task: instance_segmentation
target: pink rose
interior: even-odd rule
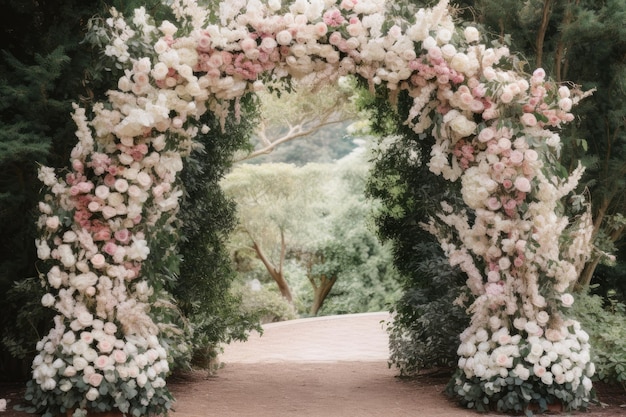
[[[522,163],[524,158],[524,154],[517,150],[513,150],[515,151],[512,151],[509,157],[509,161],[514,165],[518,165]]]
[[[114,236],[116,240],[123,244],[127,244],[130,240],[131,235],[128,229],[120,229],[114,233]]]
[[[118,247],[113,241],[108,241],[103,247],[103,251],[109,255],[112,256],[114,255]]]
[[[99,369],[103,369],[110,365],[110,357],[106,355],[101,355],[96,358],[96,359],[94,363],[95,367]]]
[[[88,376],[88,382],[91,386],[95,387],[98,387],[101,383],[103,379],[103,375],[98,373],[94,373]]]
[[[115,350],[113,353],[113,357],[116,363],[121,364],[126,362],[127,358],[127,356],[125,352],[121,350]]]
[[[112,351],[114,346],[113,345],[109,340],[103,339],[105,340],[101,340],[98,344],[98,347],[99,351],[104,353],[108,353]]]
[[[524,113],[521,117],[521,122],[525,125],[531,127],[535,126],[537,124],[537,120],[533,113]]]

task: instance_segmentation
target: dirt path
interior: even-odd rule
[[[460,407],[442,393],[449,378],[432,376],[408,380],[398,378],[396,370],[387,368],[388,338],[384,325],[389,319],[387,312],[296,320],[266,325],[263,336],[254,333],[246,343],[237,343],[227,346],[221,359],[225,366],[212,377],[207,377],[206,373],[194,373],[181,380],[173,381],[170,385],[177,400],[173,417],[396,417],[495,417],[503,414],[481,414]],[[610,417],[626,415],[626,408],[619,408],[620,401],[605,409],[596,406],[590,412],[579,415]]]
[[[247,343],[235,343],[226,347],[221,359],[225,366],[212,377],[205,372],[195,372],[167,381],[177,401],[171,416],[176,417],[438,417],[495,417],[503,414],[481,414],[461,408],[442,394],[448,377],[426,376],[409,380],[397,378],[397,372],[387,366],[388,351],[387,334],[383,325],[390,317],[385,312],[298,320],[266,325],[264,335],[253,334]],[[578,413],[579,416],[600,417],[626,416],[626,408],[619,405],[626,403],[624,392],[620,387],[604,387],[601,398],[609,407],[593,406],[589,413]],[[21,401],[23,388],[20,384],[0,386],[0,398],[9,398],[12,406]],[[1,417],[28,417],[29,415],[8,409]]]

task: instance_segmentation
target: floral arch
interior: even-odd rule
[[[107,21],[111,38],[105,52],[125,71],[116,88],[108,92],[108,101],[95,105],[89,118],[85,109],[75,105],[78,142],[71,154],[71,172],[61,179],[51,168],[41,168],[39,177],[49,190],[39,205],[41,238],[37,240],[38,256],[50,265],[44,279],[49,291],[41,302],[56,311],[55,326],[38,344],[27,398],[53,415],[77,408],[80,416],[88,409],[103,410],[114,408],[133,415],[165,414],[172,403],[164,381],[169,369],[169,348],[153,312],[158,285],[147,271],[150,263],[150,238],[172,226],[182,192],[176,179],[198,133],[210,133],[198,120],[207,111],[225,120],[231,110],[236,114],[240,97],[264,87],[264,81],[303,77],[312,83],[330,83],[343,75],[354,74],[368,83],[394,92],[405,90],[414,100],[407,122],[416,133],[428,133],[436,139],[428,162],[431,172],[459,182],[467,209],[457,213],[444,203],[440,214],[427,226],[438,237],[451,262],[467,273],[467,285],[473,297],[471,326],[461,335],[457,376],[450,382],[455,394],[467,407],[520,411],[533,401],[558,400],[573,409],[585,407],[590,399],[592,367],[587,334],[563,313],[574,301],[568,291],[589,253],[590,219],[587,213],[571,223],[562,213],[561,203],[576,187],[582,168],[566,178],[559,177],[553,163],[561,142],[555,128],[574,119],[570,109],[584,94],[550,82],[540,68],[529,76],[517,70],[507,48],[485,46],[476,27],[455,25],[445,0],[433,8],[418,11],[411,22],[386,21],[383,0],[297,0],[284,7],[279,0],[240,0],[221,3],[218,24],[208,24],[209,13],[192,0],[174,0],[172,8],[178,22],[155,23],[142,7],[128,20],[114,10]]]

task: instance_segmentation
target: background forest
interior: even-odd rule
[[[243,103],[242,123],[231,121],[224,135],[216,120],[205,120],[212,128],[211,137],[201,137],[205,150],[189,157],[184,174],[185,200],[180,215],[181,257],[158,270],[177,303],[189,353],[177,366],[208,366],[221,343],[243,338],[261,322],[318,314],[335,314],[394,309],[397,317],[391,331],[392,362],[406,375],[428,366],[454,365],[459,334],[468,323],[465,311],[449,306],[459,296],[465,277],[449,266],[434,238],[418,226],[433,212],[442,195],[452,195],[451,184],[429,173],[421,159],[431,143],[428,137],[417,137],[403,125],[409,98],[400,96],[396,108],[386,98],[375,100],[351,83],[323,94],[250,97]],[[124,11],[143,5],[155,15],[168,13],[159,1],[81,1],[15,2],[0,0],[2,41],[0,60],[0,319],[0,380],[26,379],[35,344],[50,326],[50,313],[40,306],[42,290],[34,244],[39,184],[35,170],[41,164],[64,168],[75,140],[70,112],[74,100],[88,105],[102,96],[118,74],[98,56],[98,25],[110,5]],[[576,314],[592,337],[599,378],[616,384],[626,382],[626,237],[626,94],[626,0],[525,0],[452,1],[459,19],[479,22],[491,38],[520,52],[528,71],[541,65],[557,82],[570,81],[595,93],[576,108],[577,120],[562,133],[561,168],[570,171],[580,158],[587,168],[583,183],[594,209],[596,254],[578,280]],[[404,16],[435,1],[390,2],[390,12]],[[365,119],[369,130],[356,129]]]

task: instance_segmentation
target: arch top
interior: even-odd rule
[[[522,72],[507,47],[487,45],[476,26],[456,24],[444,0],[431,9],[420,9],[409,22],[386,17],[384,0],[298,0],[286,6],[278,0],[241,0],[221,2],[215,24],[211,13],[192,0],[173,0],[172,7],[176,22],[156,22],[140,7],[127,19],[115,9],[100,29],[108,40],[104,52],[121,72],[116,88],[108,91],[107,102],[94,104],[90,118],[84,108],[74,107],[78,142],[72,153],[72,173],[62,180],[50,169],[41,169],[40,177],[50,191],[40,206],[41,238],[37,241],[39,257],[51,265],[45,281],[51,293],[42,302],[57,311],[56,326],[38,345],[39,354],[33,365],[37,396],[60,408],[55,390],[59,383],[78,392],[78,408],[104,397],[97,388],[110,365],[117,369],[114,383],[125,384],[132,379],[143,389],[149,379],[152,388],[164,389],[168,366],[164,347],[156,337],[157,327],[149,313],[153,284],[141,265],[150,259],[149,239],[155,236],[158,228],[172,223],[182,194],[178,176],[198,134],[211,134],[200,120],[209,110],[224,120],[232,110],[236,116],[239,98],[263,88],[268,83],[297,78],[314,84],[331,82],[351,73],[367,81],[372,90],[405,91],[414,101],[405,121],[415,132],[431,135],[435,139],[427,163],[432,173],[460,183],[465,210],[458,212],[443,202],[441,212],[427,227],[438,237],[450,260],[468,275],[467,286],[472,298],[472,324],[462,336],[456,392],[462,401],[475,403],[475,392],[489,399],[510,388],[500,382],[517,377],[530,389],[559,398],[571,398],[570,407],[579,408],[589,400],[592,370],[586,333],[561,313],[572,303],[567,291],[589,254],[591,222],[586,212],[571,224],[559,204],[574,189],[583,169],[561,179],[554,160],[561,143],[556,128],[574,119],[570,109],[586,94],[551,82],[540,68],[529,74]],[[66,372],[49,368],[76,346],[85,366]],[[168,406],[149,402],[139,414],[160,414]],[[570,365],[563,373],[548,371],[551,364],[567,360]],[[75,375],[84,376],[91,386],[67,386]],[[81,333],[95,334],[107,342],[92,343],[81,339]]]

